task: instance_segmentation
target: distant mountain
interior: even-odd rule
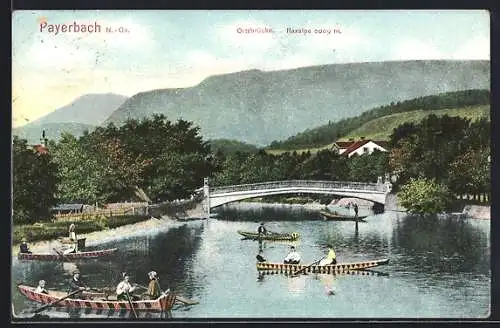
[[[127,99],[127,97],[111,93],[107,93],[105,94],[87,94],[79,97],[69,104],[54,111],[30,123],[29,125],[38,125],[48,123],[80,123],[98,126],[107,119],[109,115],[121,106]]]
[[[231,139],[261,146],[269,144],[272,140],[282,140],[307,129],[349,117],[354,117],[372,108],[392,102],[450,91],[469,89],[488,89],[490,85],[490,61],[428,61],[377,62],[325,65],[286,70],[265,72],[254,70],[209,77],[194,87],[173,89],[162,89],[139,93],[126,100],[103,124],[111,122],[119,125],[129,118],[137,119],[159,113],[166,115],[169,120],[174,121],[180,118],[191,121],[201,127],[201,134],[208,139]]]
[[[54,111],[26,125],[13,129],[13,133],[28,139],[31,142],[38,143],[42,130],[45,128],[48,138],[58,140],[62,131],[66,131],[76,136],[80,136],[85,129],[91,130],[102,123],[109,115],[125,102],[127,97],[111,93],[104,94],[87,94],[79,97],[69,104]]]
[[[34,125],[30,124],[22,127],[13,129],[12,134],[27,140],[29,144],[39,144],[42,132],[42,130],[45,130],[46,136],[49,140],[53,140],[57,141],[60,139],[61,133],[66,132],[70,133],[77,137],[81,136],[85,130],[92,131],[96,126],[86,124],[78,123],[46,123],[44,124]]]

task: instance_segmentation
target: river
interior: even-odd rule
[[[69,263],[12,260],[12,302],[18,316],[32,316],[32,311],[41,305],[28,300],[16,290],[15,284],[21,282],[36,286],[39,279],[46,279],[48,289],[64,289],[72,271],[78,267],[84,280],[94,287],[114,286],[118,283],[122,272],[127,271],[136,283],[147,285],[147,271],[154,270],[158,272],[162,289],[168,288],[186,297],[197,300],[199,304],[191,306],[177,305],[172,310],[172,318],[341,318],[345,319],[422,318],[487,318],[490,312],[491,275],[490,254],[490,221],[444,217],[419,218],[396,212],[369,215],[363,223],[323,221],[315,211],[293,206],[276,206],[243,203],[219,208],[215,219],[174,224],[164,231],[108,241],[92,248],[119,247],[118,252],[110,257]],[[369,275],[325,275],[307,274],[292,278],[281,274],[259,276],[255,266],[259,245],[257,241],[241,240],[236,230],[256,231],[259,221],[265,221],[269,230],[280,232],[299,232],[300,238],[294,244],[306,265],[323,257],[327,251],[325,244],[333,242],[339,262],[346,262],[390,258],[389,264],[378,267]],[[55,308],[43,311],[48,317],[77,319],[109,317],[125,319],[132,315],[128,312],[110,313]],[[272,262],[281,262],[288,251],[290,242],[265,242],[261,245],[263,257]],[[142,315],[147,318],[157,318],[159,314],[147,313]]]

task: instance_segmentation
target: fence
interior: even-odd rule
[[[93,217],[97,215],[110,216],[116,216],[139,215],[147,215],[148,211],[148,206],[143,206],[139,207],[131,206],[133,207],[121,208],[97,209],[97,210],[74,213],[60,214],[55,214],[54,218],[58,220],[73,219],[82,219],[89,218]]]

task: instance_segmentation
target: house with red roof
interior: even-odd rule
[[[335,142],[332,148],[336,150],[339,154],[351,157],[355,155],[371,154],[376,149],[384,152],[388,151],[388,141],[376,141],[362,137],[358,140],[351,139],[348,141],[339,141]]]

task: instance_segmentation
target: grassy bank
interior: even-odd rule
[[[12,243],[15,245],[19,244],[23,237],[27,239],[29,243],[56,239],[60,237],[66,237],[68,234],[68,228],[71,223],[75,223],[77,234],[81,234],[110,229],[125,225],[131,224],[149,219],[151,216],[139,215],[111,216],[98,215],[91,217],[86,217],[83,219],[77,218],[70,220],[57,220],[50,222],[42,222],[25,225],[14,225],[12,233]]]

